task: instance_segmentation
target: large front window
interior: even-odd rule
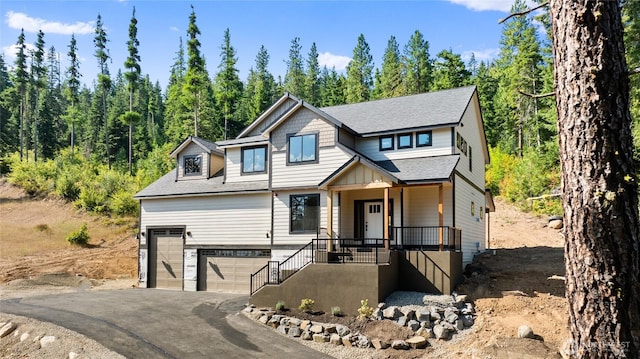
[[[295,233],[316,232],[319,226],[320,202],[320,194],[307,194],[303,195],[290,195],[290,232]]]
[[[189,155],[184,157],[184,176],[195,175],[200,175],[202,172],[202,155]]]
[[[306,134],[304,135],[290,136],[288,139],[288,164],[307,163],[313,163],[317,162],[317,134]]]
[[[242,149],[242,173],[266,173],[266,147],[262,146],[263,147],[256,147],[246,148]]]

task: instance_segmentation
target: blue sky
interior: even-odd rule
[[[359,35],[363,34],[370,48],[375,67],[379,67],[390,36],[395,36],[402,49],[414,31],[419,30],[430,44],[430,53],[432,57],[444,49],[450,49],[467,60],[472,52],[480,60],[489,60],[497,56],[502,27],[497,21],[508,13],[513,0],[424,0],[402,1],[198,1],[170,1],[94,0],[90,1],[22,0],[1,0],[0,5],[1,24],[0,33],[0,46],[7,65],[12,65],[15,58],[15,46],[21,27],[25,30],[26,42],[34,44],[39,29],[43,29],[47,50],[53,45],[60,54],[63,71],[68,65],[67,54],[72,32],[76,37],[83,83],[90,85],[97,75],[98,69],[93,41],[95,21],[99,13],[107,30],[112,61],[109,65],[112,75],[122,68],[127,54],[128,27],[135,5],[142,72],[165,87],[179,46],[179,37],[185,40],[191,3],[194,6],[200,31],[201,51],[205,57],[210,75],[217,74],[224,31],[229,27],[232,45],[236,51],[240,77],[244,82],[262,44],[270,55],[270,73],[284,77],[291,40],[299,36],[305,60],[312,43],[316,43],[321,65],[343,70],[351,57]]]

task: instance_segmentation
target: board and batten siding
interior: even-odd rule
[[[479,252],[485,250],[485,222],[486,218],[484,214],[485,204],[485,195],[472,186],[457,174],[455,176],[455,206],[456,204],[455,219],[456,227],[462,229],[462,242],[463,264],[468,264],[473,260],[473,256]],[[472,210],[472,202],[473,204],[473,213]]]
[[[253,181],[267,181],[269,178],[268,172],[253,174],[242,174],[242,147],[235,147],[226,149],[226,165],[225,174],[227,183],[231,183]],[[269,169],[268,158],[266,164],[266,169]],[[249,147],[256,147],[254,146],[246,146]]]
[[[409,227],[439,226],[439,214],[438,210],[439,200],[439,190],[437,185],[430,186],[410,187],[404,189],[404,205],[405,209],[404,216],[404,226]],[[452,185],[447,183],[443,185],[443,226],[453,226],[453,212]]]
[[[413,148],[397,149],[397,135],[394,135],[394,150],[379,151],[379,136],[361,138],[357,139],[356,146],[357,151],[367,156],[373,160],[378,161],[391,159],[416,158],[433,156],[448,155],[452,154],[451,141],[451,128],[440,128],[432,130],[432,146],[416,147],[416,132],[403,132],[399,134],[411,133],[413,137]]]
[[[192,142],[178,154],[177,161],[178,180],[186,180],[208,178],[209,164],[210,159],[209,154],[205,151],[198,145]],[[184,176],[184,157],[191,155],[201,155],[202,159],[201,168],[201,175],[192,175]]]
[[[271,193],[260,193],[258,194],[241,194],[195,197],[156,199],[146,199],[141,201],[141,230],[148,232],[149,228],[160,227],[186,227],[185,232],[191,232],[191,236],[186,236],[185,245],[251,245],[266,246],[270,245],[270,239],[267,235],[271,227]]]

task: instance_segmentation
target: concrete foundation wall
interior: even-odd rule
[[[329,313],[332,307],[338,306],[345,314],[357,314],[361,299],[369,299],[369,306],[374,307],[392,293],[399,290],[450,294],[462,278],[462,253],[451,252],[391,251],[390,264],[379,265],[371,264],[346,264],[312,263],[279,285],[267,285],[255,293],[250,299],[250,303],[260,307],[274,307],[278,301],[284,301],[287,308],[298,308],[302,299],[309,298],[315,301],[314,310],[321,310]]]

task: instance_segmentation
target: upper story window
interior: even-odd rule
[[[185,155],[183,160],[184,174],[185,176],[196,175],[202,175],[202,155]]]
[[[261,146],[259,147],[250,147],[242,149],[242,174],[261,173],[266,173],[266,146]]]
[[[393,135],[389,135],[387,136],[380,136],[379,139],[379,149],[380,151],[393,150],[394,148],[394,139]]]
[[[412,134],[401,134],[397,136],[398,149],[410,148],[414,147],[413,146]]]
[[[320,194],[305,194],[301,195],[290,195],[290,233],[306,233],[315,232],[318,230],[320,217]]]
[[[315,134],[293,135],[288,137],[288,164],[318,163],[318,133],[313,133]]]
[[[430,146],[432,145],[432,131],[423,131],[425,132],[420,132],[416,133],[416,145],[417,147]]]

